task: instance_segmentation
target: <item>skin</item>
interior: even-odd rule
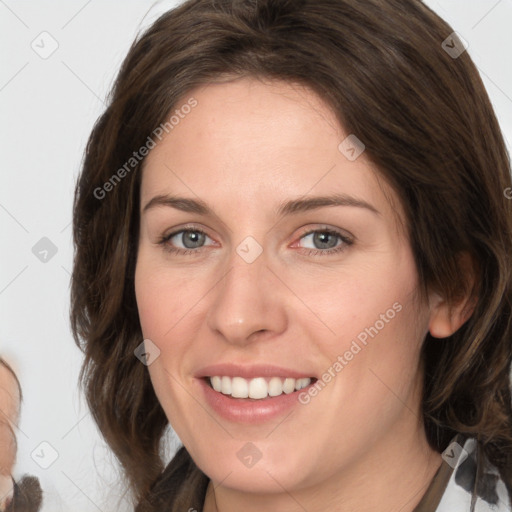
[[[7,368],[0,364],[0,508],[12,493],[12,483],[11,474],[15,463],[16,453],[16,442],[14,430],[19,418],[20,398],[19,389],[16,380],[12,374]]]
[[[441,455],[428,447],[420,413],[422,372],[418,354],[427,331],[440,338],[450,335],[468,318],[462,314],[464,303],[450,306],[433,292],[425,301],[418,296],[418,276],[410,245],[395,216],[405,219],[398,198],[363,154],[351,162],[337,148],[347,135],[327,105],[309,89],[281,82],[264,83],[246,78],[222,84],[211,84],[189,92],[199,103],[149,154],[145,162],[141,187],[141,210],[156,194],[174,194],[205,201],[215,214],[204,216],[161,205],[142,212],[135,282],[142,333],[161,350],[160,356],[148,367],[154,388],[171,424],[197,465],[210,479],[204,511],[277,510],[281,512],[339,510],[412,512],[441,463]],[[223,420],[206,404],[194,374],[205,365],[219,362],[276,364],[320,376],[351,346],[352,341],[398,301],[403,309],[306,405],[297,405],[289,415],[256,426]],[[287,200],[335,193],[344,193],[371,204],[379,213],[355,206],[332,206],[281,217],[276,216],[277,205]],[[160,237],[190,226],[204,230],[208,235],[195,254],[178,255],[165,252]],[[308,254],[308,250],[326,251],[326,246],[303,233],[327,228],[350,234],[354,243],[337,254]],[[235,250],[248,235],[257,240],[264,252],[249,264]],[[263,455],[253,468],[246,468],[235,455],[250,440]],[[184,249],[182,233],[166,243]],[[344,244],[336,236],[327,248]]]

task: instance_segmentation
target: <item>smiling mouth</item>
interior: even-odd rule
[[[219,393],[223,394],[232,398],[261,400],[280,396],[283,394],[290,394],[307,387],[318,380],[314,377],[298,378],[262,377],[258,377],[250,379],[246,379],[242,377],[215,376],[204,377],[205,382],[214,390]]]

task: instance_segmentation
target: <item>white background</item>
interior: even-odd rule
[[[68,323],[70,271],[72,267],[71,212],[73,191],[86,141],[94,122],[104,108],[103,100],[135,35],[177,2],[105,1],[28,1],[0,0],[1,65],[0,70],[1,148],[0,225],[2,245],[0,265],[0,353],[13,362],[21,377],[25,399],[18,438],[19,450],[15,478],[27,473],[39,477],[45,493],[44,511],[75,512],[129,510],[126,501],[119,503],[122,487],[118,485],[113,460],[100,437],[82,400],[76,384],[82,356],[73,342]],[[512,139],[512,30],[512,0],[428,0],[428,4],[469,42],[469,52],[480,71],[498,116],[510,151]],[[58,42],[58,48],[48,59],[42,59],[30,46],[44,30]],[[57,248],[56,255],[43,264],[32,252],[32,247],[43,237],[48,237]],[[40,442],[48,442],[59,456],[47,470],[42,468],[31,458],[50,461],[52,450]]]

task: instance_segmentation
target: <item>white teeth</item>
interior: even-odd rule
[[[268,395],[268,386],[264,378],[253,378],[249,383],[248,395],[250,398],[257,399],[266,398]]]
[[[231,382],[231,378],[229,377],[222,377],[221,380],[221,392],[224,394],[231,394],[232,390]]]
[[[281,379],[277,377],[272,377],[269,382],[268,387],[268,395],[272,397],[281,395],[283,391],[283,387]]]
[[[221,392],[222,388],[222,381],[220,377],[218,376],[216,376],[211,378],[211,382],[212,386],[215,391]]]
[[[236,398],[249,398],[249,385],[246,379],[239,377],[234,377],[231,381],[232,390],[231,395]]]
[[[289,394],[295,391],[295,379],[291,378],[286,378],[283,385],[283,389],[284,393]]]
[[[259,377],[248,380],[241,377],[217,376],[213,376],[209,378],[212,388],[216,391],[237,398],[244,398],[261,399],[278,396],[284,393],[288,394],[306,387],[311,383],[311,378],[299,378],[301,379],[288,378],[282,379],[278,377],[273,377],[269,379]]]
[[[299,390],[306,387],[311,383],[311,379],[309,378],[300,378],[302,379],[297,379],[295,385],[295,390]]]

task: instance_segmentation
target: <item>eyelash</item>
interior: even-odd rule
[[[314,233],[322,233],[336,236],[343,242],[341,245],[334,248],[322,250],[320,249],[304,249],[307,256],[326,256],[340,253],[353,244],[353,240],[352,240],[338,231],[330,228],[328,230],[327,228],[310,230],[302,233],[299,239]],[[182,249],[174,247],[168,244],[169,240],[178,234],[190,232],[202,234],[209,237],[206,232],[198,228],[183,228],[183,229],[173,232],[160,238],[158,244],[163,246],[164,250],[169,253],[179,255],[196,255],[201,252],[202,247],[197,249]]]

